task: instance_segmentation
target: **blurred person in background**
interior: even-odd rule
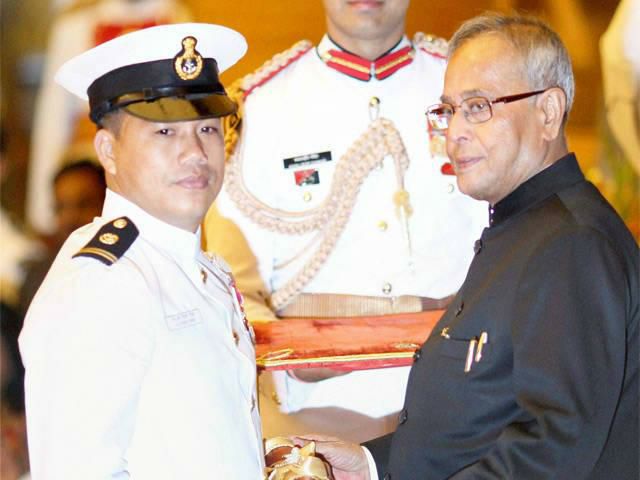
[[[0,204],[0,300],[6,305],[16,308],[18,304],[18,295],[24,279],[25,271],[24,266],[25,262],[38,256],[42,251],[42,245],[34,238],[30,236],[14,222],[9,213]],[[9,158],[7,156],[7,139],[5,130],[0,124],[0,189],[2,189],[10,168]]]
[[[640,26],[640,0],[622,0],[619,5],[607,30],[601,39],[600,44],[607,121],[625,157],[632,165],[636,173],[640,175],[640,125],[639,121],[640,89],[640,36],[638,30]]]
[[[0,478],[8,480],[16,480],[28,470],[28,462],[24,408],[24,370],[18,351],[18,336],[23,321],[18,308],[18,293],[23,283],[25,275],[25,263],[36,258],[42,250],[42,246],[33,239],[29,238],[10,218],[4,208],[0,207]],[[6,179],[9,166],[6,132],[0,123],[0,189]]]
[[[4,480],[15,480],[22,477],[28,470],[28,461],[26,427],[24,407],[24,370],[18,349],[18,341],[19,327],[22,323],[22,318],[15,309],[4,303],[0,303],[0,448],[0,478]]]
[[[51,179],[64,161],[64,155],[70,146],[79,141],[91,144],[95,128],[87,119],[87,106],[54,82],[54,74],[64,62],[86,50],[128,32],[161,24],[190,21],[191,13],[181,0],[66,0],[60,4],[53,20],[49,36],[43,75],[35,106],[27,184],[26,215],[29,225],[38,232],[47,235],[55,231],[56,223]]]
[[[70,234],[77,229],[92,222],[94,218],[100,215],[104,201],[106,187],[104,169],[94,161],[89,159],[81,159],[64,165],[56,174],[53,179],[54,202],[56,225],[56,230],[50,239],[46,255],[25,265],[26,272],[25,279],[20,291],[19,310],[24,316],[32,299],[46,275],[57,254],[60,247]]]
[[[622,0],[619,5],[605,33],[600,40],[601,68],[603,79],[605,118],[601,131],[602,147],[598,161],[588,173],[603,193],[625,220],[637,241],[640,241],[640,52],[640,0]]]

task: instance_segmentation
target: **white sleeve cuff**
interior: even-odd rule
[[[378,474],[376,464],[371,454],[367,448],[363,446],[361,447],[365,454],[368,462],[370,479],[374,480],[378,479]]]
[[[316,387],[316,383],[310,382],[303,382],[295,379],[288,375],[286,371],[273,371],[273,381],[275,389],[281,403],[280,410],[284,413],[288,414],[297,412],[302,409],[308,407],[307,400],[312,391]]]

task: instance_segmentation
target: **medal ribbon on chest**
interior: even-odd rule
[[[221,271],[224,275],[224,279],[223,283],[232,297],[233,302],[237,307],[238,311],[242,318],[243,325],[249,334],[253,345],[256,343],[254,331],[248,320],[244,307],[244,298],[237,286],[229,267],[220,257],[210,252],[203,252],[204,257],[211,263],[214,268],[214,271]]]
[[[255,333],[252,326],[249,322],[245,312],[244,305],[244,298],[237,286],[235,280],[231,274],[230,276],[230,286],[235,294],[237,303],[239,307],[243,320],[243,324],[248,332],[254,345],[256,342],[255,337]]]

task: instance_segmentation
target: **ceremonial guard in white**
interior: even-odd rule
[[[224,478],[242,480],[262,478],[264,465],[262,437],[257,402],[254,336],[244,314],[241,298],[225,261],[201,250],[199,223],[222,183],[223,145],[219,118],[236,110],[218,79],[218,73],[240,59],[247,47],[241,35],[223,27],[201,24],[183,24],[150,28],[120,37],[73,59],[60,70],[57,80],[71,91],[82,96],[88,87],[92,119],[102,128],[96,135],[96,147],[107,174],[107,194],[102,216],[69,236],[30,308],[20,340],[26,371],[27,416],[31,469],[34,480],[72,478],[127,478],[147,480]],[[153,156],[138,149],[131,157],[127,142],[140,140],[143,149],[156,149]],[[113,165],[105,157],[105,147],[116,155]],[[92,77],[87,81],[76,81],[77,76]]]
[[[316,47],[305,41],[276,56],[255,73],[240,80],[229,90],[244,102],[238,132],[227,133],[227,153],[231,153],[224,189],[205,223],[207,247],[224,252],[247,299],[249,318],[253,321],[269,319],[262,297],[279,317],[297,317],[379,315],[442,307],[461,284],[473,254],[473,246],[487,220],[487,205],[464,197],[457,189],[453,171],[444,151],[444,137],[428,130],[424,112],[427,106],[440,100],[445,65],[446,41],[418,33],[412,41],[400,34],[396,46],[373,62],[343,50],[327,34]],[[301,382],[281,371],[273,374],[277,397],[268,392],[262,404],[266,436],[285,433],[288,428],[329,433],[360,440],[395,428],[395,416],[383,418],[401,409],[408,368],[394,368],[385,370],[360,371],[314,383]],[[282,422],[272,431],[267,407],[274,397],[284,413],[300,412],[300,424]],[[217,213],[237,226],[252,252],[241,257],[236,251],[241,242],[229,240],[230,229],[216,217]],[[312,418],[306,409],[323,409]],[[380,392],[373,402],[370,392]]]

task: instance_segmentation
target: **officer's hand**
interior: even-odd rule
[[[305,382],[316,382],[339,376],[345,375],[349,371],[336,370],[328,368],[311,368],[307,369],[303,369],[289,370],[287,373],[293,378]]]
[[[313,434],[309,434],[302,437],[293,437],[294,442],[299,446],[303,446],[313,440],[316,444],[316,453],[324,459],[331,466],[333,475],[336,480],[370,480],[369,468],[366,456],[361,446],[354,443],[343,441],[335,437]]]

